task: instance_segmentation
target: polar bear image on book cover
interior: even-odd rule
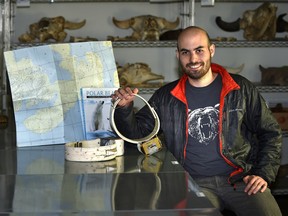
[[[85,139],[89,140],[97,138],[104,138],[117,137],[116,133],[113,130],[110,123],[110,117],[112,106],[112,100],[111,96],[117,88],[81,88],[82,104],[82,114],[84,122],[84,131]]]

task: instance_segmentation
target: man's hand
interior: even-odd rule
[[[264,179],[258,176],[253,175],[249,175],[245,177],[244,176],[243,180],[247,186],[246,187],[244,191],[250,195],[255,194],[260,191],[260,192],[264,192],[267,188],[268,184]]]
[[[130,87],[126,87],[124,88],[120,88],[114,92],[113,96],[112,94],[112,99],[115,101],[119,99],[121,99],[117,105],[120,106],[127,106],[133,101],[135,97],[134,95],[138,93],[139,90],[136,88],[132,90]]]

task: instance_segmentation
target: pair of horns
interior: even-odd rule
[[[232,32],[239,31],[240,29],[240,21],[241,19],[239,18],[235,21],[231,22],[227,22],[223,21],[221,17],[219,16],[217,16],[215,21],[218,26],[219,27],[223,30],[225,31]],[[283,19],[284,16],[286,16],[286,13],[278,16],[276,23],[276,32],[284,32],[288,31],[288,22]]]

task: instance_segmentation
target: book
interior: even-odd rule
[[[113,130],[111,125],[110,120],[112,105],[112,100],[111,96],[117,88],[81,88],[81,108],[82,112],[83,126],[84,136],[86,140],[89,140],[97,138],[106,138],[117,137],[117,134]]]

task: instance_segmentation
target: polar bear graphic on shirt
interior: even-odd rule
[[[218,135],[219,113],[219,109],[218,111],[219,104],[216,104],[214,107],[210,106],[193,110],[188,110],[188,131],[189,135],[196,139],[201,143],[207,145]]]

